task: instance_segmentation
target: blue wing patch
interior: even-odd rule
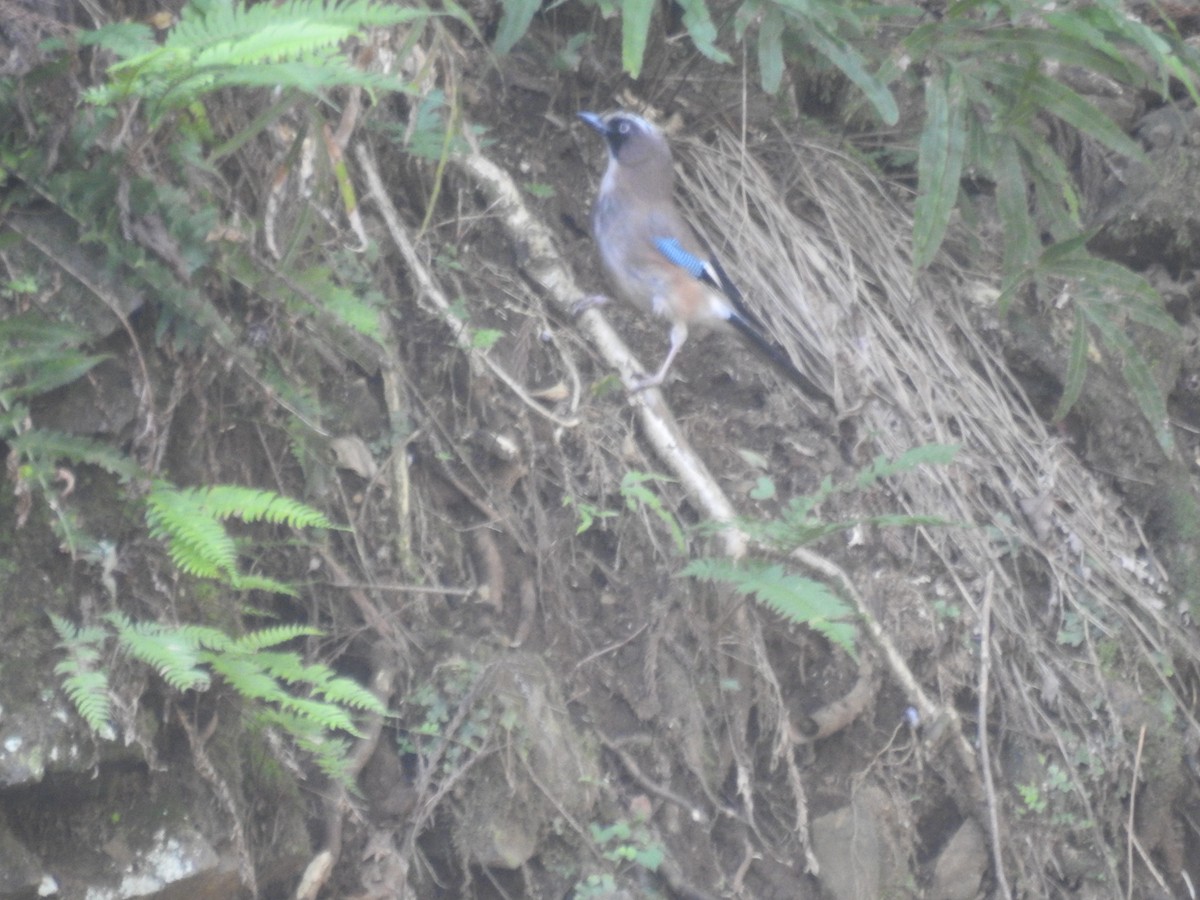
[[[656,247],[668,261],[689,273],[693,278],[708,280],[708,268],[705,261],[684,249],[677,238],[656,237],[654,241]]]

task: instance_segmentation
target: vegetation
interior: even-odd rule
[[[1127,316],[1176,340],[1180,333],[1154,290],[1139,274],[1089,253],[1078,184],[1045,122],[1049,117],[1121,156],[1142,160],[1142,150],[1102,109],[1053,73],[1065,66],[1125,88],[1152,90],[1167,99],[1173,78],[1196,101],[1200,55],[1175,32],[1149,27],[1114,0],[1042,10],[1025,2],[950,2],[935,14],[926,7],[780,0],[745,0],[725,16],[724,34],[716,26],[704,0],[683,3],[682,27],[698,51],[713,62],[729,63],[733,57],[718,45],[754,42],[762,89],[773,94],[789,79],[812,77],[823,66],[835,70],[858,90],[885,126],[899,121],[898,93],[920,93],[925,114],[916,149],[917,186],[912,243],[912,263],[919,269],[932,264],[955,214],[975,204],[961,184],[966,176],[987,186],[1003,224],[1005,301],[1029,287],[1054,297],[1065,283],[1076,311],[1067,383],[1054,417],[1061,421],[1077,401],[1086,369],[1089,338],[1094,337],[1121,362],[1127,384],[1163,449],[1173,450],[1163,393],[1154,383],[1151,363],[1121,330]],[[587,0],[605,15],[622,17],[622,67],[635,78],[641,72],[656,5],[652,0]],[[527,0],[507,0],[494,45],[499,54],[512,50],[540,6]],[[905,156],[902,144],[881,148],[887,156]]]
[[[371,0],[187,0],[177,20],[113,21],[44,43],[33,70],[0,79],[0,110],[20,126],[0,135],[6,229],[0,237],[0,428],[12,498],[5,536],[71,561],[37,610],[37,627],[70,704],[100,741],[165,741],[129,710],[239,710],[221,729],[267,728],[278,760],[329,778],[329,854],[338,854],[346,810],[362,799],[364,832],[385,800],[404,812],[394,845],[417,884],[467,892],[482,870],[509,894],[597,896],[679,877],[677,834],[708,841],[723,814],[746,859],[810,857],[808,799],[796,759],[813,684],[858,683],[858,705],[833,701],[876,739],[897,691],[912,705],[854,773],[911,796],[925,753],[961,754],[929,807],[988,793],[989,812],[1045,835],[984,860],[1002,895],[1008,871],[1026,896],[1045,895],[1061,851],[1100,846],[1096,885],[1135,873],[1109,846],[1136,798],[1123,753],[1148,724],[1192,721],[1183,687],[1200,660],[1166,628],[1162,584],[1137,555],[1140,535],[1099,493],[1046,434],[973,335],[952,385],[917,325],[928,294],[964,246],[995,267],[994,319],[1054,306],[1060,381],[1049,418],[1060,423],[1084,397],[1089,366],[1122,380],[1168,462],[1178,456],[1156,346],[1178,346],[1182,329],[1144,275],[1094,253],[1086,190],[1071,160],[1080,143],[1134,164],[1145,150],[1062,72],[1069,69],[1142,96],[1199,98],[1196,53],[1168,24],[1141,21],[1115,0],[1048,8],[1014,0],[906,8],[820,0],[681,0],[677,19],[653,0],[503,0],[492,19],[447,0],[433,8]],[[896,212],[895,193],[853,207],[846,229],[817,197],[774,196],[787,223],[770,252],[800,258],[826,283],[857,281],[834,347],[807,347],[856,392],[832,438],[731,368],[669,435],[708,435],[738,512],[722,515],[675,458],[643,449],[658,410],[626,395],[581,353],[562,316],[532,220],[571,221],[585,205],[554,151],[512,162],[544,139],[543,110],[497,113],[486,72],[523,52],[579,95],[604,90],[575,75],[588,55],[621,67],[657,103],[659,62],[728,82],[741,58],[758,69],[739,89],[774,110],[751,128],[786,133],[809,85],[822,85],[845,143],[837,165],[909,190],[911,235],[901,252],[862,210]],[[772,218],[751,205],[755,151],[745,139],[713,233],[746,241]],[[1032,765],[997,799],[988,758],[989,690]],[[500,199],[476,176],[493,147],[525,189]],[[386,748],[388,798],[361,787],[377,741]],[[1146,766],[1183,760],[1178,732],[1160,727]],[[947,741],[915,754],[921,717],[940,707]],[[727,853],[695,858],[698,879],[728,884]],[[555,856],[501,841],[511,820],[528,823],[527,843],[553,842]],[[12,577],[2,608],[33,602],[41,583]],[[999,236],[993,261],[961,222],[989,222]],[[886,634],[879,622],[893,602],[919,637]],[[1139,683],[1138,698],[1098,698],[1097,684]],[[900,375],[888,383],[865,357],[893,355]],[[379,697],[362,685],[367,673],[390,679]],[[70,400],[104,416],[60,415]],[[1008,656],[989,672],[993,634]],[[188,718],[184,729],[198,760],[204,749]],[[1170,860],[1171,834],[1146,852]],[[906,669],[905,652],[939,670]],[[242,835],[241,809],[221,796]],[[893,681],[878,691],[880,658]]]

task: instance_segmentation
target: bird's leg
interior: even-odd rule
[[[672,327],[670,334],[670,345],[668,353],[661,366],[654,375],[637,377],[631,383],[631,392],[636,393],[662,384],[669,368],[688,336],[688,327],[682,322],[675,322]]]
[[[603,294],[593,294],[582,298],[575,302],[571,307],[571,312],[573,316],[578,317],[588,310],[602,306],[609,302],[609,297]]]

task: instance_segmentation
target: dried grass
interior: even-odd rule
[[[1110,848],[1103,860],[1118,896],[1117,861],[1125,841],[1107,828],[1122,816],[1120,780],[1133,759],[1137,727],[1111,693],[1120,680],[1139,685],[1148,707],[1173,697],[1175,715],[1198,727],[1172,673],[1198,666],[1200,649],[1176,639],[1163,574],[1144,559],[1138,526],[1062,441],[1047,431],[985,332],[994,327],[994,282],[948,266],[914,277],[908,254],[911,218],[865,166],[819,140],[778,140],[751,149],[727,133],[718,133],[711,144],[677,141],[684,194],[710,235],[736,235],[736,252],[711,239],[791,354],[849,409],[874,454],[894,455],[930,441],[961,445],[953,466],[920,469],[895,483],[896,502],[909,513],[938,514],[963,526],[920,530],[921,544],[913,549],[913,570],[929,580],[928,603],[938,582],[950,585],[978,622],[985,584],[993,580],[991,643],[995,721],[1002,721],[1005,734],[1019,734],[1073,777],[1074,800],[1084,811],[1074,831],[1091,845]],[[1062,839],[1008,843],[1007,866],[1016,866],[1016,885],[1034,895],[1048,895],[1047,873],[1057,868]],[[1082,624],[1084,640],[1066,647],[1059,637],[1068,616]],[[1016,796],[1010,785],[999,815],[1011,821]],[[961,685],[941,684],[943,703]],[[1080,752],[1093,754],[1089,769],[1079,767]],[[888,597],[876,596],[873,603],[885,609]]]

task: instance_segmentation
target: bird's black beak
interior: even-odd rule
[[[582,120],[599,133],[603,135],[607,133],[607,127],[602,117],[591,112],[581,111],[576,115]]]

